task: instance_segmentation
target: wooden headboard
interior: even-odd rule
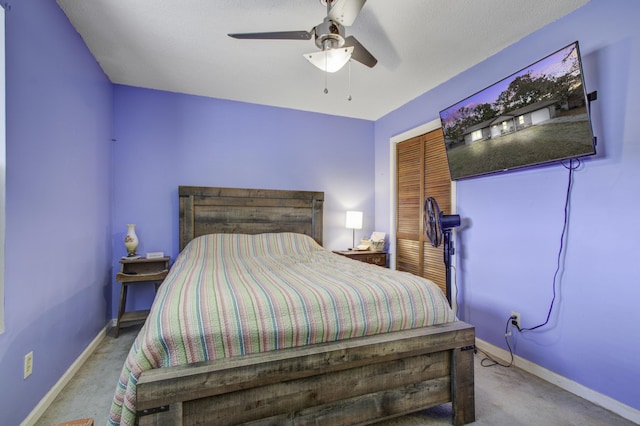
[[[180,250],[184,249],[188,242],[201,235],[216,233],[237,233],[254,234],[274,232],[294,232],[309,235],[322,246],[323,222],[323,210],[324,192],[206,187],[179,186],[179,210]]]

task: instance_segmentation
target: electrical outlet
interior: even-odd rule
[[[24,380],[32,374],[33,366],[33,352],[29,352],[29,353],[25,355],[24,362]]]
[[[519,312],[513,311],[511,313],[511,325],[515,327],[520,328],[521,326],[521,315]]]

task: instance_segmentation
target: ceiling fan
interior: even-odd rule
[[[291,40],[309,40],[314,37],[316,46],[322,50],[319,51],[302,55],[311,63],[322,70],[328,72],[336,72],[344,66],[350,58],[370,67],[376,66],[377,59],[352,36],[345,37],[345,26],[351,26],[367,0],[320,0],[321,3],[327,7],[327,15],[322,22],[310,30],[254,33],[243,33],[227,34],[231,37],[238,39],[268,39]]]

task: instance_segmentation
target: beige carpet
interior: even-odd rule
[[[472,425],[501,426],[533,425],[626,426],[635,424],[514,367],[507,368],[496,366],[483,368],[480,364],[483,354],[477,353],[475,366],[476,386],[476,421]],[[111,401],[122,365],[139,327],[123,328],[118,339],[114,339],[111,331],[77,374],[35,425],[43,426],[76,419],[91,417],[98,426],[106,424]],[[445,405],[433,409],[380,422],[379,426],[451,425],[451,405]]]

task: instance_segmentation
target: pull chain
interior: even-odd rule
[[[349,59],[348,64],[348,101],[350,101],[352,100],[351,91],[351,59]]]
[[[328,57],[327,52],[324,52],[325,56],[325,84],[324,93],[327,94],[328,94],[328,75],[327,68],[328,64],[326,63],[328,62],[327,55]]]

